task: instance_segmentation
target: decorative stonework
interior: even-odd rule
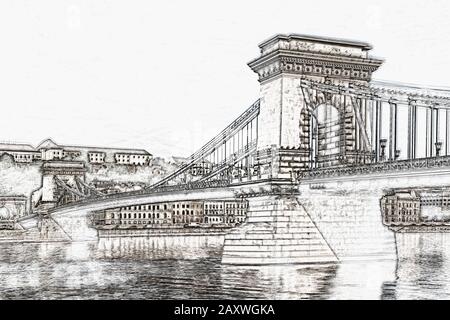
[[[325,61],[300,58],[294,58],[281,56],[276,60],[263,65],[257,71],[259,77],[259,81],[264,81],[272,77],[282,73],[298,75],[305,75],[326,77],[331,78],[335,78],[364,81],[370,81],[372,74],[379,67],[377,66],[360,64],[353,64],[329,61]]]
[[[292,35],[286,36],[281,35],[269,40],[261,45],[261,56],[248,64],[259,76],[259,81],[264,81],[281,73],[285,74],[304,75],[343,79],[363,81],[370,81],[372,73],[382,64],[382,60],[369,57],[368,52],[371,48],[368,44],[353,41],[314,37],[309,37]]]
[[[41,169],[44,175],[84,175],[87,170],[82,162],[78,161],[54,161],[52,162],[47,162],[43,164]]]
[[[446,168],[450,167],[450,156],[441,156],[443,157],[406,160],[388,161],[384,162],[361,164],[359,165],[318,169],[302,173],[300,179],[310,181],[310,180],[334,177],[365,175],[380,173],[397,172],[402,172],[400,171],[408,172],[412,170],[423,169],[442,168]]]

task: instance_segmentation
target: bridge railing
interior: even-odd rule
[[[147,188],[149,189],[158,188],[158,187],[167,183],[167,182],[175,179],[198,163],[206,159],[217,151],[241,131],[245,129],[250,123],[256,119],[259,114],[260,103],[259,99],[235,120],[217,135],[189,157],[189,161],[178,169]],[[216,164],[220,165],[221,161],[225,161],[227,159],[219,159],[212,161]]]
[[[100,202],[106,200],[110,200],[112,199],[117,200],[137,196],[145,195],[158,194],[170,192],[178,192],[211,188],[219,188],[226,187],[230,185],[230,180],[212,180],[210,181],[197,181],[184,184],[174,185],[167,185],[158,187],[150,190],[146,189],[139,190],[101,196],[86,198],[82,199],[78,201],[72,202],[53,208],[49,209],[48,212],[51,213],[64,208],[78,207],[78,206],[87,204]]]
[[[247,145],[240,149],[236,152],[226,159],[217,164],[213,171],[201,178],[199,181],[206,181],[216,176],[221,173],[227,169],[233,168],[237,163],[245,158],[250,156],[256,149],[256,140],[253,140]]]
[[[403,171],[426,168],[450,167],[450,156],[441,156],[443,157],[424,158],[381,162],[338,167],[333,167],[317,169],[301,173],[299,178],[309,180],[321,178],[343,176],[348,176],[365,174],[382,173],[393,171]]]

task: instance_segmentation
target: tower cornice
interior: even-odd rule
[[[370,81],[373,72],[377,70],[384,61],[381,59],[369,56],[367,51],[372,48],[367,43],[336,39],[296,35],[278,35],[260,44],[261,52],[261,56],[248,63],[249,67],[259,75],[259,81],[265,81],[281,73],[318,76],[331,77],[366,81]]]

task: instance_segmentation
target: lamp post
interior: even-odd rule
[[[395,160],[399,160],[398,159],[400,156],[401,150],[397,150],[399,149],[395,150],[395,155],[394,153]]]
[[[386,153],[385,155],[385,150],[387,142],[387,139],[380,139],[381,154],[380,155],[381,161],[385,161]]]
[[[437,142],[435,143],[436,153],[437,158],[440,154],[440,153],[442,146],[442,142],[438,141],[440,142]]]

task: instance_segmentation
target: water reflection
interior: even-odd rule
[[[180,237],[103,239],[92,242],[52,243],[0,244],[0,299],[7,299],[169,299],[335,299],[397,299],[450,298],[450,250],[446,244],[450,239],[449,234],[397,234],[398,261],[387,260],[357,261],[347,262],[334,265],[242,267],[221,264],[223,237]]]
[[[358,261],[351,261],[340,264],[338,272],[335,278],[332,279],[333,285],[329,299],[352,299],[375,300],[380,299],[382,296],[383,285],[387,282],[395,280],[395,276],[396,260],[360,260]]]
[[[202,236],[193,236],[189,237],[183,236],[177,236],[173,237],[143,237],[135,238],[129,237],[106,239],[99,239],[96,254],[98,258],[117,259],[121,258],[137,260],[160,260],[158,259],[169,260],[176,259],[187,260],[198,259],[221,254],[224,240],[224,236],[214,236],[210,237]]]
[[[332,280],[336,275],[338,269],[338,265],[313,265],[309,266],[269,266],[253,267],[221,266],[222,290],[226,294],[225,298],[234,299],[319,299],[324,299],[328,297],[330,288],[332,284]]]
[[[450,234],[446,233],[426,233],[410,234],[396,234],[397,250],[397,255],[396,280],[386,292],[397,299],[450,299],[450,247],[447,245],[450,240]]]

